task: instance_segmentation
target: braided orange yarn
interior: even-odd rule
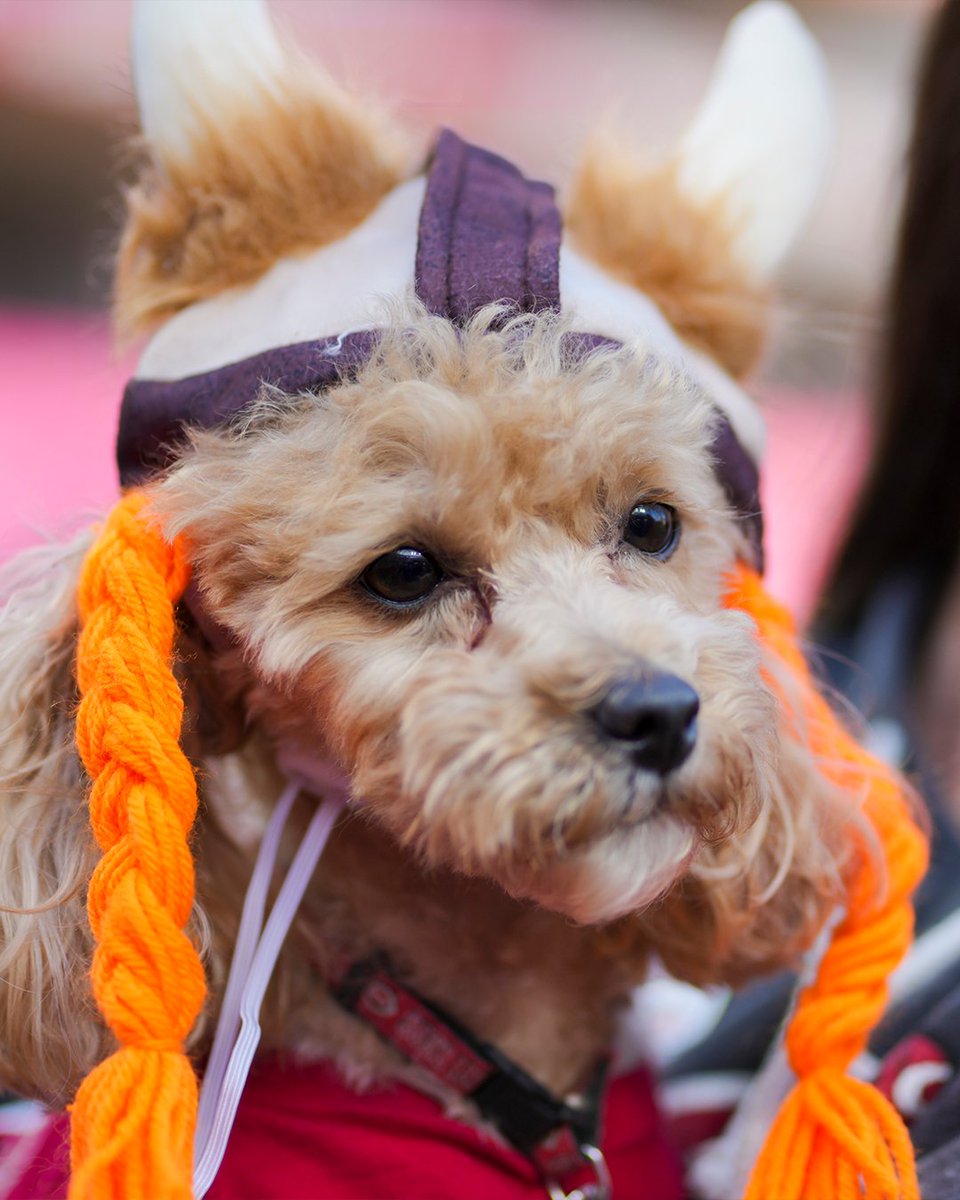
[[[816,980],[801,993],[786,1032],[786,1051],[798,1081],[782,1106],[754,1168],[744,1200],[920,1200],[910,1138],[895,1108],[874,1088],[845,1074],[850,1064],[864,1049],[869,1035],[886,1006],[888,976],[906,954],[912,939],[913,913],[910,898],[927,865],[927,845],[894,773],[863,749],[846,732],[816,688],[796,640],[790,615],[766,593],[757,574],[742,567],[733,579],[727,603],[752,615],[767,648],[775,653],[802,689],[804,711],[798,715],[826,777],[863,799],[864,811],[881,845],[885,864],[878,866],[866,846],[861,846],[849,891],[846,913],[820,963]]]
[[[197,1099],[196,1077],[182,1047],[206,997],[203,967],[184,929],[194,900],[194,872],[187,837],[196,813],[197,797],[193,772],[179,746],[184,701],[171,669],[175,631],[174,605],[188,582],[189,570],[181,543],[169,544],[141,518],[145,497],[131,492],[117,505],[85,561],[78,590],[82,629],[77,655],[77,676],[82,698],[77,721],[77,746],[91,780],[90,819],[103,855],[91,879],[87,911],[97,943],[92,968],[93,991],[102,1014],[121,1046],[86,1077],[73,1104],[71,1200],[185,1200],[192,1195],[191,1170]]]

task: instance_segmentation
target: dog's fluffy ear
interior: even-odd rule
[[[638,921],[643,946],[653,948],[672,975],[699,985],[722,983],[736,986],[782,967],[794,967],[844,901],[857,845],[875,845],[851,783],[843,786],[831,779],[831,763],[822,761],[808,741],[808,727],[794,715],[805,712],[804,682],[785,668],[782,658],[761,642],[762,669],[767,678],[776,679],[781,708],[776,755],[769,760],[762,783],[764,792],[755,822],[735,836],[704,847],[688,874],[662,904],[643,913]]]
[[[128,194],[128,219],[120,249],[116,287],[116,316],[122,335],[146,329],[188,305],[236,284],[252,281],[284,255],[319,246],[350,232],[405,174],[407,146],[382,116],[345,94],[323,70],[282,45],[260,0],[136,0],[132,31],[133,73],[148,157],[137,183]]]
[[[829,88],[823,60],[817,45],[792,8],[778,0],[760,0],[736,16],[723,43],[710,89],[672,159],[651,169],[627,140],[606,131],[591,141],[571,193],[566,223],[584,252],[650,295],[684,337],[709,352],[733,374],[743,374],[753,363],[759,348],[766,286],[804,222],[821,187],[830,153],[832,122]]]
[[[87,819],[84,800],[87,783],[73,743],[73,715],[77,702],[73,668],[77,621],[75,584],[90,535],[85,534],[71,546],[38,548],[25,553],[0,569],[0,981],[0,1085],[61,1107],[68,1100],[87,1067],[104,1053],[110,1038],[96,1016],[89,984],[91,937],[85,911],[85,888],[98,853]]]
[[[89,981],[93,941],[86,910],[87,885],[100,853],[92,833],[87,808],[88,780],[75,749],[74,720],[79,701],[74,672],[79,618],[76,599],[80,570],[93,535],[87,530],[69,545],[32,548],[0,567],[0,1086],[62,1108],[73,1096],[81,1080],[112,1047],[113,1038],[96,1009]],[[191,626],[178,637],[176,670],[185,693],[184,744],[195,758],[236,750],[246,735],[238,681],[220,671],[202,634]],[[239,910],[250,869],[204,798],[193,838],[206,849],[198,857],[198,900],[188,930],[218,982]],[[208,940],[205,903],[216,907],[218,926]],[[193,1048],[206,1036],[202,1019],[191,1034]]]

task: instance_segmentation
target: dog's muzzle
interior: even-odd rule
[[[696,722],[700,704],[699,697],[692,687],[675,675],[658,672],[616,680],[589,713],[605,737],[620,743],[638,767],[665,777],[684,763],[694,748],[696,740]]]

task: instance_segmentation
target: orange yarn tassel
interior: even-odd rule
[[[816,688],[795,637],[789,614],[766,593],[757,574],[742,567],[733,579],[727,603],[754,617],[762,640],[803,687],[804,711],[797,715],[828,778],[863,799],[864,811],[882,848],[886,866],[878,865],[863,845],[849,889],[846,916],[836,929],[820,964],[816,980],[802,991],[786,1032],[786,1052],[798,1080],[780,1110],[753,1171],[744,1200],[920,1200],[911,1140],[896,1110],[876,1089],[845,1074],[852,1061],[861,1053],[888,1000],[887,978],[910,947],[913,925],[911,894],[927,867],[927,845],[895,774],[863,749],[846,732]]]
[[[198,801],[194,774],[179,745],[184,700],[171,669],[175,631],[174,606],[187,584],[189,569],[181,542],[170,545],[140,517],[146,498],[131,492],[117,505],[85,562],[78,591],[82,628],[77,657],[77,676],[82,698],[77,721],[77,746],[92,783],[90,821],[103,854],[89,884],[88,914],[97,943],[92,972],[94,998],[121,1047],[91,1072],[80,1087],[72,1111],[72,1200],[186,1200],[190,1195],[198,1084],[182,1046],[205,1000],[205,980],[199,957],[184,931],[194,900],[194,870],[187,839]]]

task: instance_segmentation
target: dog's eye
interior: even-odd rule
[[[670,558],[677,545],[680,533],[680,521],[676,510],[667,504],[656,502],[646,502],[635,505],[628,516],[624,533],[624,540],[645,554],[661,559]]]
[[[376,597],[396,605],[412,605],[426,598],[440,582],[443,577],[441,569],[433,559],[423,550],[410,546],[403,546],[384,554],[372,562],[360,576],[360,583]]]

